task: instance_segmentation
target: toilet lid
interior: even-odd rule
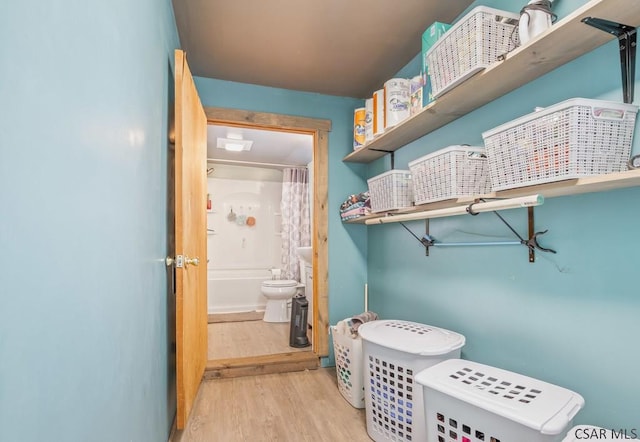
[[[267,280],[263,282],[263,285],[269,287],[293,287],[297,286],[298,282],[294,280]]]

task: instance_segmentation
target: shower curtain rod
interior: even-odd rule
[[[214,163],[236,165],[240,165],[255,166],[276,168],[280,168],[280,169],[296,167],[297,168],[307,168],[307,165],[297,165],[274,163],[270,163],[256,162],[236,160],[218,159],[211,158],[207,158],[207,163]]]

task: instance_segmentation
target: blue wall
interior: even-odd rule
[[[638,428],[640,424],[640,378],[631,374],[640,363],[637,340],[640,335],[640,298],[634,276],[640,255],[637,233],[640,216],[640,188],[632,188],[607,192],[549,199],[535,211],[537,230],[550,229],[540,242],[558,251],[557,255],[537,253],[535,264],[528,263],[524,247],[483,247],[430,250],[430,257],[425,257],[424,248],[399,225],[394,224],[368,227],[368,269],[371,308],[386,318],[406,319],[434,325],[461,332],[468,338],[462,354],[464,358],[518,372],[572,389],[585,397],[587,407],[576,417],[576,422],[616,428]],[[546,106],[574,96],[622,101],[620,71],[617,42],[612,42],[396,151],[396,168],[406,168],[409,161],[446,146],[456,144],[482,145],[482,132],[532,111],[535,106]],[[509,230],[490,212],[472,218],[459,217],[431,220],[430,232],[441,241],[501,239],[511,239]],[[526,235],[526,211],[502,212],[522,235]],[[368,175],[372,176],[389,167],[387,159],[370,164]],[[559,2],[558,13],[564,15],[579,3]],[[416,221],[407,224],[417,234],[424,233],[424,222]],[[507,2],[482,2],[504,9],[513,9]],[[640,137],[636,134],[633,153],[640,153]]]
[[[367,166],[359,164],[342,163],[342,159],[353,142],[353,109],[362,103],[362,100],[272,88],[212,79],[196,77],[196,85],[203,105],[207,106],[242,109],[332,120],[332,129],[329,135],[329,192],[328,205],[329,223],[328,227],[329,267],[329,323],[334,324],[339,320],[362,312],[363,308],[364,284],[366,280],[366,230],[357,225],[343,226],[340,220],[338,208],[348,195],[366,190],[366,181],[362,179]],[[331,365],[333,360],[332,355],[323,361],[323,365]]]
[[[2,58],[0,65],[0,95],[3,99],[0,154],[0,362],[0,440],[165,440],[175,411],[173,356],[169,349],[171,306],[165,291],[166,219],[167,114],[171,79],[170,61],[178,42],[170,2],[163,0],[81,2],[52,0],[34,7],[30,3],[5,2],[0,6]],[[468,339],[462,356],[534,376],[579,391],[588,403],[576,420],[604,426],[638,427],[640,380],[633,374],[640,361],[637,348],[639,301],[633,277],[638,254],[636,240],[639,188],[552,199],[536,210],[536,228],[549,230],[542,243],[558,250],[558,255],[539,255],[536,264],[528,264],[525,250],[514,248],[435,249],[427,259],[421,246],[398,225],[368,227],[340,224],[337,208],[346,195],[363,190],[366,178],[389,166],[385,159],[368,166],[342,163],[352,144],[352,110],[362,101],[198,78],[196,82],[205,105],[332,119],[329,147],[329,303],[331,323],[362,310],[362,286],[369,274],[371,308],[386,316],[419,321],[461,331]],[[620,100],[621,95],[616,44],[611,43],[401,149],[396,156],[397,166],[449,144],[482,143],[481,132],[529,111],[574,96]],[[472,219],[454,218],[431,221],[432,233],[442,240],[469,236],[465,232],[503,236],[509,233],[488,213]],[[525,215],[513,210],[504,214],[524,233]],[[558,10],[561,16],[585,1],[562,0]],[[509,9],[507,0],[482,3]],[[410,227],[419,233],[424,225],[414,221]]]
[[[175,411],[175,375],[171,368],[169,313],[171,301],[167,299],[165,267],[161,259],[166,256],[167,126],[173,49],[179,45],[170,1],[166,0],[143,0],[53,1],[40,2],[2,1],[0,35],[0,95],[2,99],[0,162],[0,440],[9,441],[158,441],[167,439]]]

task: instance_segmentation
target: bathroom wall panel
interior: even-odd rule
[[[208,215],[208,229],[213,230],[208,237],[208,309],[210,313],[256,310],[264,309],[266,299],[260,294],[260,282],[271,277],[269,269],[279,267],[281,242],[280,231],[280,204],[282,188],[281,182],[268,181],[252,178],[245,173],[241,179],[209,177],[208,188],[212,201],[212,210]],[[255,218],[255,225],[251,226],[245,223],[249,216]],[[216,165],[216,173],[224,168]]]

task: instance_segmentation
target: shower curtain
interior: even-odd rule
[[[281,255],[282,277],[288,279],[299,280],[300,275],[299,268],[299,259],[296,252],[297,247],[311,246],[311,229],[309,205],[308,178],[308,170],[304,168],[284,168],[283,173],[282,198],[281,203],[282,227],[282,251]]]

